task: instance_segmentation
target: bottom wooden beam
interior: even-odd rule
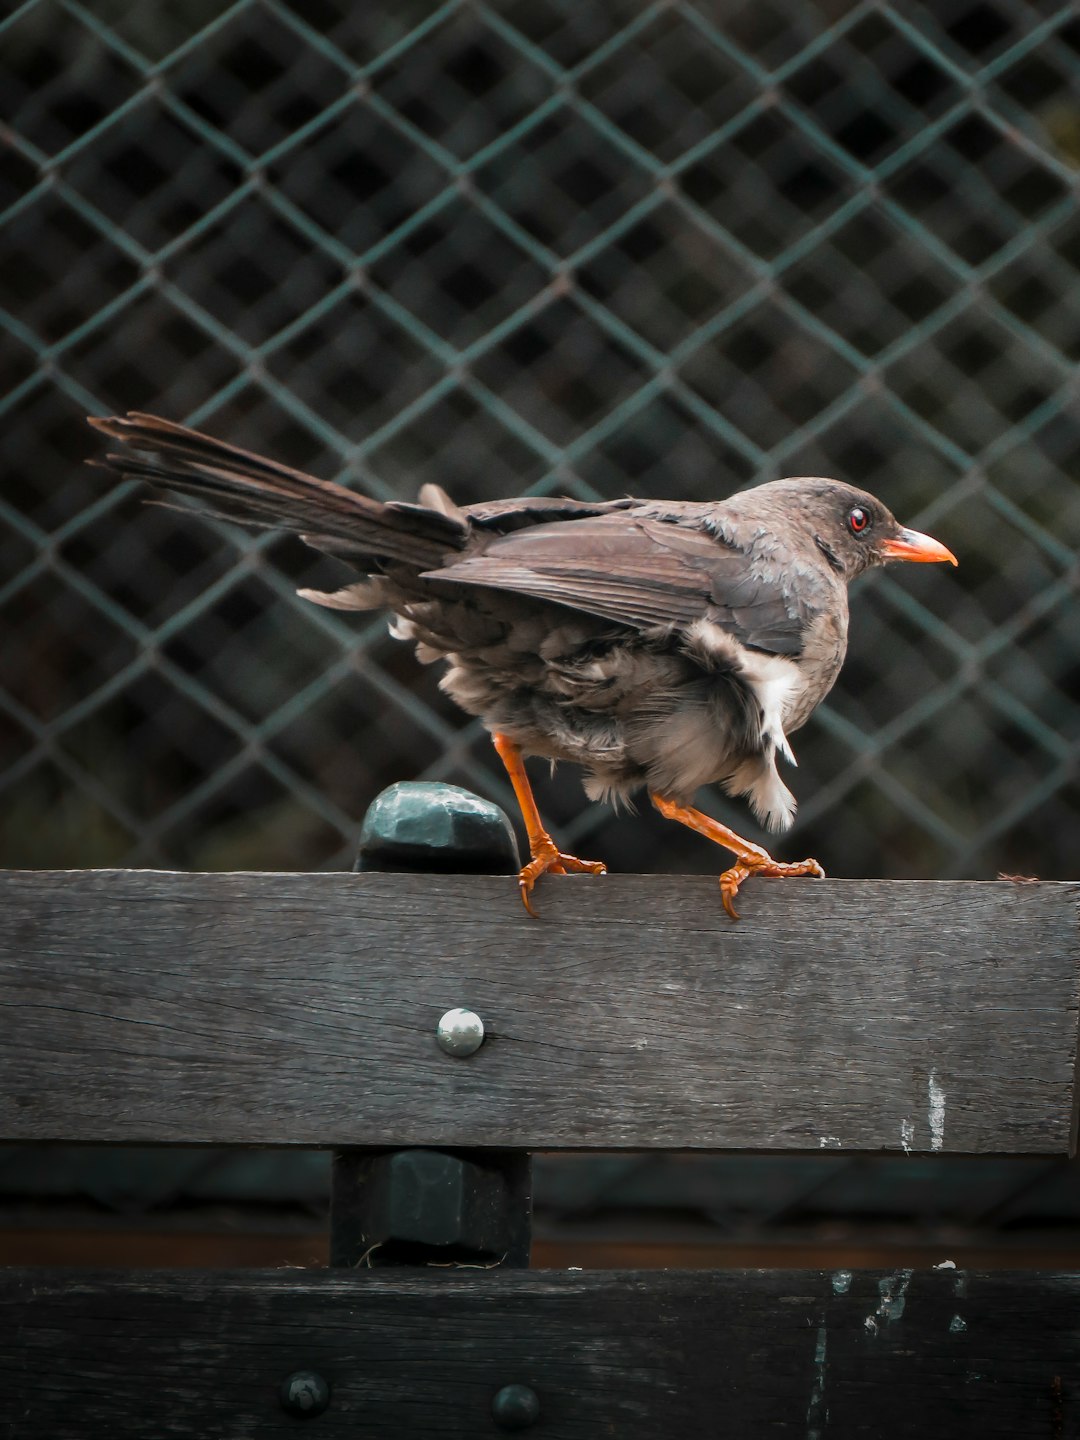
[[[311,1429],[322,1436],[386,1435],[396,1437],[498,1435],[492,1404],[506,1386],[527,1387],[539,1402],[538,1432],[551,1437],[749,1437],[777,1433],[814,1437],[1062,1437],[1080,1434],[1080,1275],[916,1271],[528,1272],[428,1269],[418,1272],[99,1272],[20,1269],[0,1272],[0,1390],[10,1438],[260,1436],[286,1435],[311,1396],[326,1406]],[[292,1385],[293,1413],[282,1407],[282,1383],[305,1371]]]

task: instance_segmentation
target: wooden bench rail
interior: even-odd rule
[[[911,1437],[1060,1437],[1076,1434],[1080,1409],[1080,1276],[933,1271],[604,1273],[441,1271],[61,1274],[40,1270],[0,1271],[0,1364],[10,1440],[241,1436],[254,1440],[293,1434],[298,1421],[282,1410],[278,1386],[294,1371],[312,1371],[330,1387],[329,1405],[311,1429],[321,1437],[372,1435],[414,1437],[497,1435],[490,1406],[504,1385],[526,1385],[540,1400],[539,1433],[575,1440],[764,1435]]]
[[[548,877],[537,890],[539,921],[524,915],[513,878],[390,874],[190,874],[109,871],[0,874],[0,999],[5,1017],[0,1059],[0,1140],[395,1147],[851,1149],[1066,1154],[1073,1144],[1079,959],[1076,884],[749,881],[741,897],[742,921],[729,921],[710,877]],[[456,1005],[476,1010],[488,1029],[483,1047],[468,1059],[445,1055],[434,1042],[438,1017]]]

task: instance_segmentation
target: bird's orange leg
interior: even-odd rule
[[[676,820],[729,850],[736,856],[736,863],[719,877],[723,906],[734,920],[739,918],[734,906],[734,899],[742,882],[752,874],[775,877],[806,876],[824,877],[824,871],[818,862],[812,859],[791,863],[776,862],[764,848],[742,838],[735,832],[696,809],[680,805],[654,792],[650,796],[653,804],[665,818]]]
[[[507,771],[517,799],[526,829],[531,858],[519,873],[519,885],[523,902],[530,915],[537,917],[529,897],[538,878],[545,873],[563,874],[570,873],[605,874],[607,868],[602,862],[583,860],[560,851],[542,823],[525,769],[520,747],[505,735],[495,732],[492,736],[493,743]]]

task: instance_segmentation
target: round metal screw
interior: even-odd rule
[[[510,1384],[499,1390],[492,1401],[492,1416],[499,1428],[505,1431],[520,1431],[531,1427],[540,1416],[540,1403],[536,1392],[528,1386],[517,1384]]]
[[[311,1370],[299,1370],[289,1375],[282,1381],[279,1392],[282,1408],[289,1414],[303,1418],[313,1418],[323,1413],[329,1405],[331,1392],[328,1382],[318,1373]]]
[[[464,1057],[474,1054],[482,1045],[485,1034],[483,1022],[475,1012],[462,1008],[454,1008],[444,1013],[438,1023],[436,1035],[438,1045],[447,1054],[458,1057]]]

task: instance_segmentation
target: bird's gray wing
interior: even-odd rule
[[[457,585],[479,586],[531,596],[637,629],[669,625],[685,627],[701,620],[712,620],[746,645],[775,654],[796,655],[802,652],[804,632],[817,613],[811,601],[787,583],[777,566],[763,570],[741,549],[702,530],[624,512],[536,526],[496,538],[480,551],[451,559],[443,569],[426,572],[425,579]]]

